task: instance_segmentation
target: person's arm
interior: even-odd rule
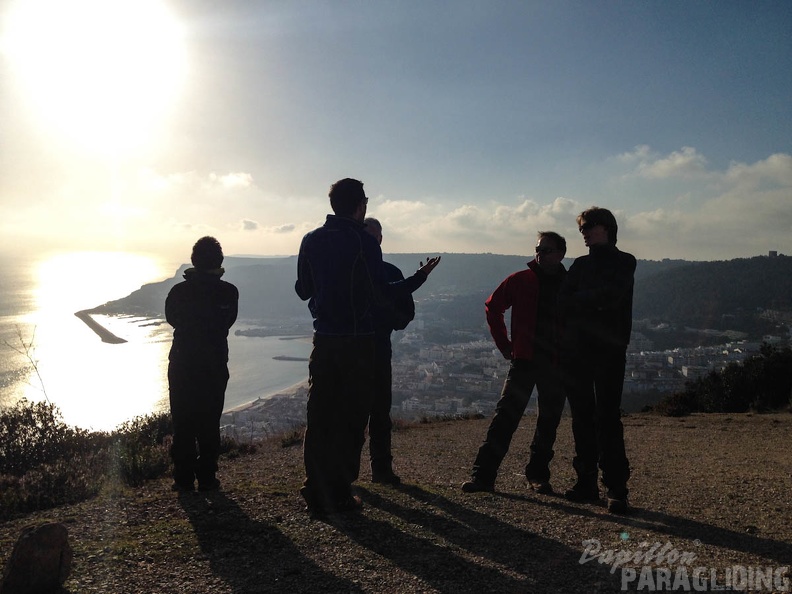
[[[166,298],[165,307],[165,314],[166,320],[173,328],[178,328],[183,326],[184,316],[184,309],[182,301],[180,297],[181,293],[179,285],[175,285],[169,292]]]
[[[415,318],[415,304],[411,294],[406,295],[401,295],[389,302],[387,307],[381,308],[385,313],[388,326],[391,330],[402,330]],[[395,266],[386,262],[384,263],[386,272],[390,282],[396,282],[404,280],[403,273]]]
[[[511,298],[509,288],[510,282],[508,277],[496,289],[485,302],[485,313],[488,326],[493,339],[498,349],[506,359],[511,360],[513,356],[512,343],[508,336],[504,315],[505,311],[511,307]]]
[[[295,285],[295,290],[300,299],[305,301],[311,298],[314,293],[314,283],[313,274],[310,262],[306,252],[307,252],[306,240],[303,238],[299,251],[297,269],[297,279]]]
[[[225,325],[226,329],[230,329],[236,321],[238,314],[238,307],[239,293],[237,288],[229,283],[230,287],[229,291],[232,298],[226,309],[224,310],[225,314]]]

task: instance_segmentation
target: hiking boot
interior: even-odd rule
[[[195,490],[194,483],[186,483],[174,481],[171,487],[171,491],[176,492],[183,493],[192,492]]]
[[[359,496],[350,494],[350,495],[335,504],[332,511],[336,513],[343,513],[363,510],[363,502]]]
[[[217,478],[213,478],[206,481],[199,481],[198,490],[202,492],[215,491],[220,490],[220,482]]]
[[[599,494],[599,490],[596,485],[581,485],[580,483],[576,483],[572,488],[565,491],[564,496],[567,500],[575,502],[588,502],[599,501],[600,497]]]
[[[372,482],[374,483],[385,484],[389,485],[396,486],[401,484],[401,480],[399,476],[395,474],[391,469],[386,472],[380,472],[372,473]]]
[[[607,508],[609,513],[616,514],[627,514],[631,512],[632,508],[629,503],[627,497],[621,498],[607,497]]]
[[[463,483],[461,487],[462,491],[467,493],[486,492],[494,492],[494,485],[490,484],[486,484],[479,482],[475,480],[471,480]]]
[[[543,481],[528,479],[528,485],[530,489],[538,494],[542,494],[547,495],[553,494],[553,489],[549,481]]]

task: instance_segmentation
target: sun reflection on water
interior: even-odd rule
[[[157,321],[130,317],[94,316],[95,321],[127,342],[120,344],[106,344],[73,313],[128,295],[144,284],[173,274],[151,256],[119,252],[81,252],[58,255],[43,261],[38,268],[38,286],[35,292],[36,308],[25,322],[35,327],[35,357],[47,397],[58,407],[67,423],[94,430],[111,430],[127,419],[154,411],[167,410],[167,385],[163,382],[170,343],[170,327]],[[44,400],[44,395],[36,379],[31,377],[24,396],[33,401]]]

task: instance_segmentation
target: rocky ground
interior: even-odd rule
[[[639,414],[624,418],[628,452],[633,467],[632,500],[636,512],[626,517],[609,515],[603,504],[573,504],[556,495],[537,495],[526,489],[522,475],[534,418],[524,419],[503,466],[495,494],[465,494],[460,491],[489,420],[456,421],[408,426],[393,435],[398,471],[405,483],[398,489],[371,483],[364,463],[358,490],[365,503],[364,511],[320,521],[309,518],[297,493],[303,476],[300,444],[284,447],[278,438],[263,443],[256,454],[221,462],[222,492],[176,496],[165,478],[138,489],[110,489],[98,499],[17,519],[0,525],[0,562],[5,563],[17,534],[27,525],[59,520],[67,526],[74,551],[73,571],[65,586],[70,593],[93,593],[420,592],[554,592],[681,591],[702,590],[694,575],[710,579],[705,588],[783,591],[792,575],[792,512],[788,495],[792,490],[792,414],[764,415],[698,415],[678,419]],[[570,421],[563,419],[553,466],[553,485],[560,491],[572,484]],[[756,570],[776,576],[764,582]]]

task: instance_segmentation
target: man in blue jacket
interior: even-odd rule
[[[298,277],[294,288],[301,299],[306,300],[314,320],[313,350],[309,362],[309,390],[306,433],[304,440],[304,460],[306,476],[301,492],[312,515],[358,510],[362,505],[360,498],[353,494],[351,484],[357,480],[375,374],[375,348],[373,306],[399,295],[408,295],[422,285],[440,258],[432,258],[411,277],[398,283],[387,283],[379,244],[365,231],[364,220],[368,201],[360,181],[346,178],[334,183],[329,193],[333,215],[327,215],[325,224],[303,236],[298,258]]]

